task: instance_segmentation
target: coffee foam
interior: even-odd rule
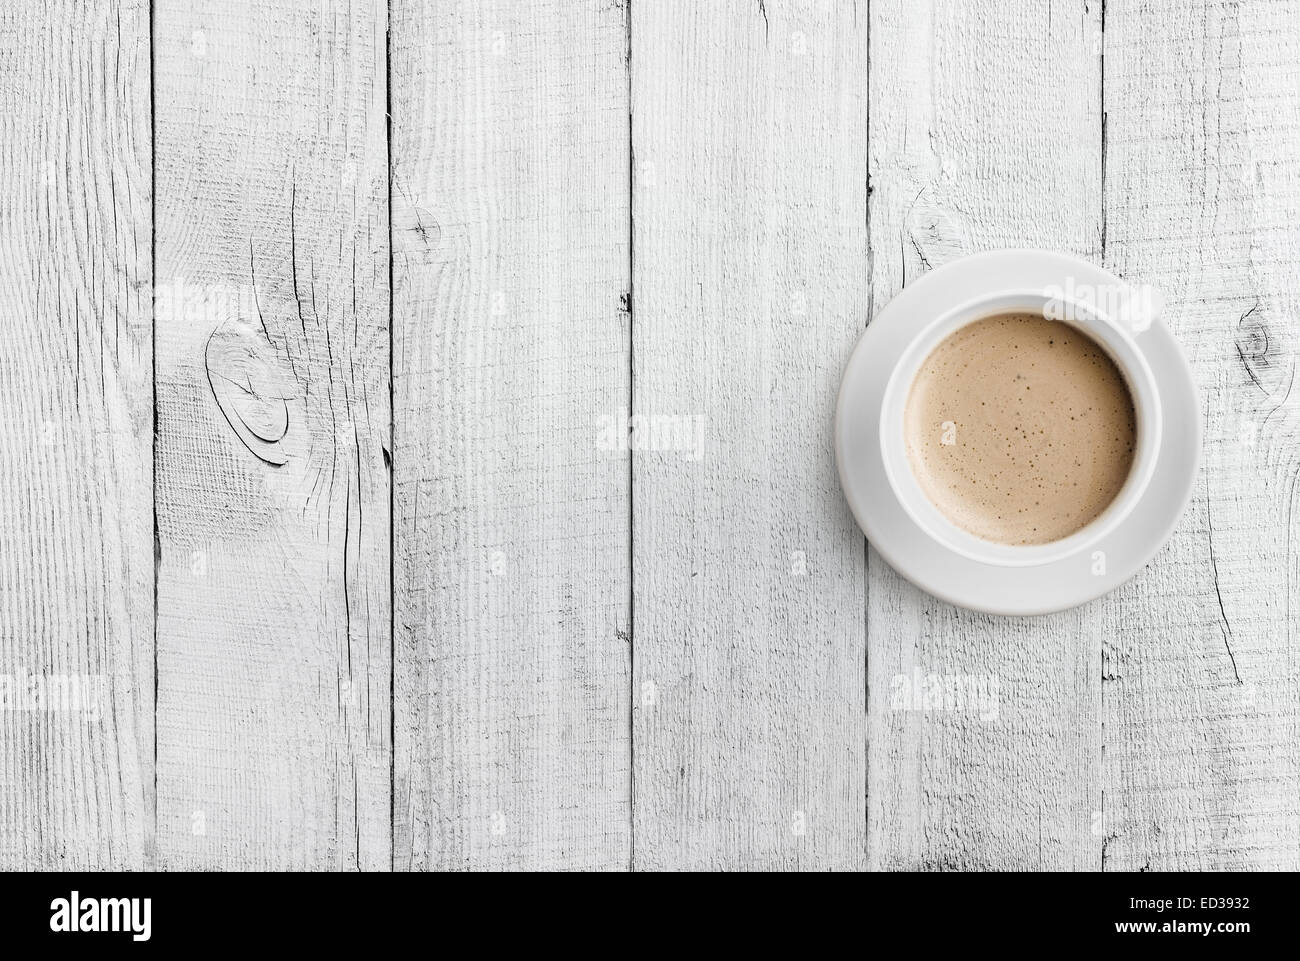
[[[987,540],[1008,545],[1035,545],[1057,541],[1083,528],[1103,512],[1121,490],[1133,464],[1137,427],[1132,395],[1119,369],[1101,346],[1073,326],[1029,313],[1008,313],[978,320],[953,332],[926,357],[912,383],[904,412],[904,430],[908,460],[920,486],[937,508],[958,527]]]

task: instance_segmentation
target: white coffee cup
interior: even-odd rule
[[[1151,481],[1161,443],[1161,405],[1155,379],[1137,339],[1149,328],[1159,307],[1149,290],[1126,289],[1113,298],[1079,296],[1076,291],[1007,289],[968,301],[925,324],[904,350],[889,379],[883,395],[879,435],[885,473],[900,505],[922,531],[950,550],[977,562],[1010,567],[1046,564],[1090,548],[1128,519]],[[1036,313],[1077,328],[1100,345],[1117,365],[1131,393],[1136,415],[1136,445],[1129,475],[1111,504],[1089,524],[1063,539],[1040,545],[1009,545],[988,541],[958,527],[937,508],[917,482],[906,453],[904,412],[910,389],[922,363],[941,341],[961,327],[983,318],[1011,312]]]

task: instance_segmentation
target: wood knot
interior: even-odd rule
[[[928,271],[964,256],[972,249],[968,224],[961,214],[937,204],[928,202],[924,196],[919,196],[907,212],[903,241],[903,263],[905,279],[909,281]]]
[[[1261,390],[1267,394],[1271,392],[1264,382],[1269,379],[1270,355],[1270,332],[1260,310],[1260,305],[1257,301],[1254,306],[1240,317],[1235,342],[1235,346],[1239,361],[1250,380]]]
[[[444,227],[427,208],[411,203],[395,206],[392,214],[393,220],[394,241],[406,256],[416,258],[419,262],[436,263],[453,259],[458,243],[464,239],[457,237],[458,232],[454,227],[448,228],[448,236],[444,237]]]
[[[245,447],[262,461],[273,466],[283,466],[289,457],[283,444],[289,432],[289,401],[297,396],[296,383],[282,371],[277,352],[263,329],[238,321],[225,321],[210,335],[205,348],[205,365],[210,386],[216,401],[226,420]]]

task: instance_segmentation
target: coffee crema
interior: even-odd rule
[[[959,527],[983,539],[1007,545],[1037,545],[1057,541],[1085,527],[1111,504],[1128,478],[1134,457],[1137,426],[1132,395],[1117,365],[1096,341],[1072,326],[1031,313],[1009,313],[978,320],[955,330],[927,355],[911,385],[904,410],[904,432],[908,460],[921,488],[942,514]]]

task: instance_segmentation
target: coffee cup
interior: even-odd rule
[[[976,562],[1005,567],[1044,565],[1096,547],[1131,515],[1151,481],[1161,443],[1161,402],[1155,378],[1139,343],[1159,309],[1158,299],[1148,289],[1126,288],[1110,297],[1075,289],[1010,289],[983,294],[926,322],[905,347],[884,388],[878,435],[886,478],[901,507],[921,531],[947,549]],[[953,522],[926,493],[909,460],[905,418],[909,392],[924,362],[952,334],[981,320],[1012,314],[1034,314],[1077,330],[1102,349],[1117,368],[1131,397],[1135,424],[1132,458],[1125,481],[1105,509],[1083,526],[1062,538],[1045,543],[1023,544],[1000,543],[975,534]]]

